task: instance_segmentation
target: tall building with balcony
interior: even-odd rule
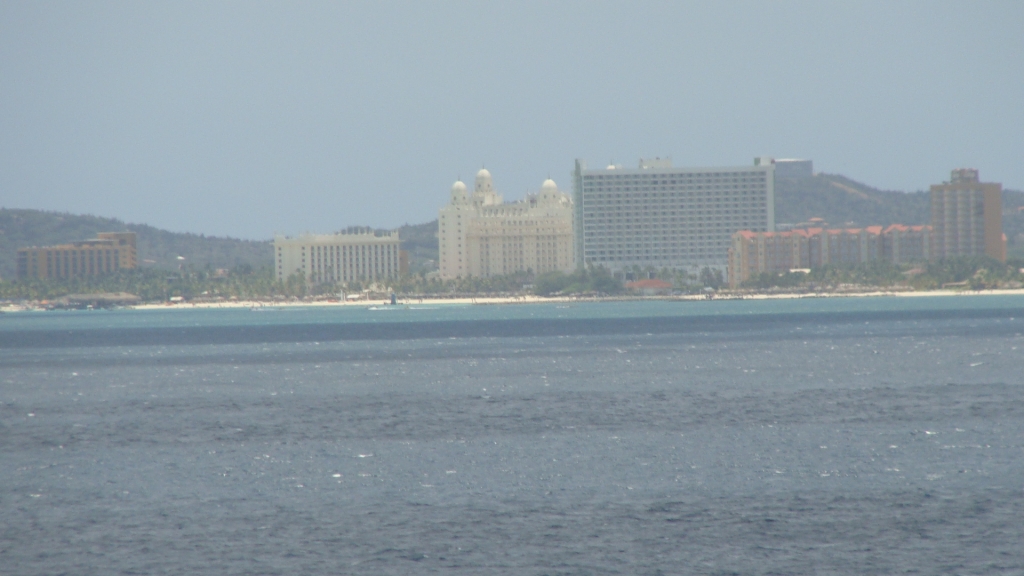
[[[554,181],[546,179],[538,192],[516,202],[504,202],[502,197],[494,188],[490,172],[483,168],[477,174],[471,195],[463,182],[458,181],[452,186],[449,204],[439,210],[439,270],[441,277],[449,279],[464,277],[487,277],[529,271],[540,274],[551,271],[570,271],[573,267],[572,203],[568,195],[559,191]]]
[[[296,274],[311,284],[385,281],[399,278],[406,268],[406,257],[400,249],[399,231],[381,233],[362,228],[331,234],[317,235],[309,234],[292,237],[278,236],[274,239],[275,267],[277,280],[283,281]]]
[[[137,265],[136,236],[135,232],[101,232],[93,239],[53,246],[19,248],[17,254],[17,274],[19,278],[66,279],[100,275],[124,269],[134,269]]]
[[[969,168],[953,169],[950,182],[930,186],[931,212],[934,243],[932,257],[939,259],[947,257],[967,255],[985,255],[1004,261],[1006,257],[1006,239],[1002,231],[1002,184],[980,182],[978,170]]]
[[[695,271],[704,267],[714,267],[726,271],[732,235],[739,230],[762,232],[774,230],[774,183],[775,165],[758,157],[753,166],[706,168],[673,168],[670,159],[641,160],[637,169],[625,169],[618,165],[610,165],[602,169],[588,169],[584,161],[577,160],[574,174],[575,248],[577,265],[600,265],[615,271],[625,270],[635,266]]]

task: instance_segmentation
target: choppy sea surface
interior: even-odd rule
[[[822,299],[775,301],[641,302],[488,306],[51,312],[0,314],[0,575],[181,574],[1024,574],[1024,297],[973,297]]]

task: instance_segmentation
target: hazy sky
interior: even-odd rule
[[[757,155],[813,158],[816,170],[846,175],[884,189],[918,190],[946,179],[952,167],[976,166],[985,180],[1024,189],[1024,2],[639,2],[310,3],[288,2],[5,2],[0,3],[0,206],[89,213],[181,231],[264,239],[276,233],[328,232],[356,224],[389,227],[435,219],[457,176],[468,181],[485,164],[507,201],[537,189],[549,174],[567,192],[574,158],[634,166],[640,156],[671,156],[676,166],[746,165]]]

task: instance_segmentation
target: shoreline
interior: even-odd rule
[[[645,296],[633,295],[598,297],[574,297],[568,296],[546,297],[532,295],[493,297],[421,298],[399,299],[394,306],[448,306],[538,304],[568,304],[590,302],[656,301],[679,302],[710,302],[722,300],[789,300],[794,299],[898,297],[905,298],[968,296],[1002,296],[1009,295],[1024,296],[1024,289],[997,289],[977,291],[948,289],[926,291],[884,290],[848,292],[794,293],[734,293],[718,294],[710,300],[703,295],[659,296]],[[332,301],[328,300],[310,301],[281,301],[256,299],[213,302],[173,302],[147,303],[125,306],[124,309],[145,310],[248,309],[252,310],[303,307],[344,308],[391,307],[390,300],[381,299],[375,300]],[[14,312],[47,310],[43,305],[36,304],[0,306],[0,312],[9,313]]]
[[[566,304],[596,302],[658,301],[669,302],[704,302],[746,300],[780,300],[803,299],[899,297],[912,298],[922,297],[987,296],[1024,295],[1024,289],[995,289],[979,291],[949,290],[915,291],[890,291],[886,290],[840,293],[723,294],[710,299],[702,295],[662,296],[637,296],[577,297],[566,296],[550,297],[534,296],[432,298],[398,299],[395,306],[494,305],[538,304]],[[391,306],[390,300],[379,300],[333,301],[244,301],[167,304],[141,304],[130,307],[138,310],[171,309],[264,308],[299,307],[354,307],[359,308]]]

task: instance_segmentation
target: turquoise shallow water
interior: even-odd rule
[[[93,310],[17,312],[0,316],[0,331],[102,329],[153,327],[242,326],[408,322],[516,320],[529,319],[608,319],[650,317],[708,317],[759,314],[794,314],[985,310],[1024,309],[1024,295],[972,295],[964,296],[814,298],[767,300],[667,301],[637,301],[490,305],[454,304],[431,305],[344,307],[265,307],[255,311],[245,308],[213,309]]]
[[[739,574],[1022,573],[1024,563],[1024,299],[1017,296],[699,302],[624,302],[563,305],[456,306],[419,310],[340,309],[96,311],[5,314],[0,320],[0,574]]]

